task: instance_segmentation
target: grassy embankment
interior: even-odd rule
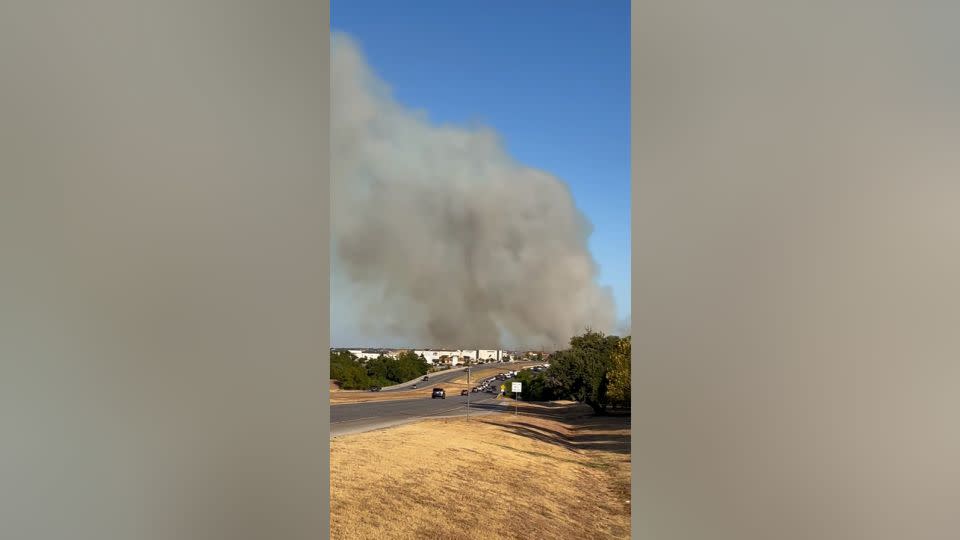
[[[433,538],[484,539],[495,538],[582,539],[630,538],[630,450],[629,425],[625,418],[594,418],[583,405],[520,403],[520,415],[498,414],[476,417],[427,420],[394,428],[335,438],[331,443],[331,538],[342,540],[374,538]]]

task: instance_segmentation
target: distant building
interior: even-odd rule
[[[478,350],[478,360],[486,362],[499,361],[502,359],[504,351],[500,350]]]
[[[485,363],[503,361],[508,358],[519,359],[524,353],[494,349],[402,349],[368,348],[334,349],[330,351],[345,351],[364,361],[377,358],[381,356],[390,357],[395,357],[404,352],[410,351],[422,358],[430,365],[446,365],[455,366],[465,363]]]
[[[423,357],[426,362],[431,365],[443,363],[449,363],[451,357],[459,357],[460,352],[456,350],[421,349],[423,350],[414,350],[415,354]],[[446,362],[443,361],[446,356]]]
[[[350,352],[362,360],[369,360],[379,358],[380,356],[391,357],[395,356],[395,351],[384,349],[375,348],[373,349],[365,349],[357,351],[351,350]]]

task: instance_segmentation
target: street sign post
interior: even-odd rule
[[[512,390],[514,394],[515,404],[515,416],[519,415],[518,414],[518,405],[517,394],[521,393],[522,386],[522,382],[512,382]]]

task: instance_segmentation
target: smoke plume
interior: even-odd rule
[[[596,283],[597,267],[586,245],[592,227],[576,207],[568,187],[556,177],[512,160],[492,130],[433,125],[420,113],[406,108],[392,99],[386,86],[371,71],[357,46],[347,35],[335,33],[332,39],[331,78],[331,152],[333,319],[365,336],[385,336],[409,346],[480,347],[559,347],[587,327],[610,332],[617,325],[611,290]]]

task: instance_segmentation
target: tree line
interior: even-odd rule
[[[524,384],[520,399],[534,401],[546,401],[564,399],[574,400],[589,405],[597,414],[605,414],[609,407],[630,407],[631,337],[607,336],[600,332],[587,330],[584,334],[571,338],[569,348],[553,353],[549,359],[550,367],[539,373],[523,369],[515,378]]]
[[[348,351],[330,351],[330,378],[339,382],[341,389],[365,389],[375,386],[387,386],[411,380],[428,373],[429,365],[423,358],[410,351],[403,352],[395,357],[381,356],[365,361],[358,358]]]

